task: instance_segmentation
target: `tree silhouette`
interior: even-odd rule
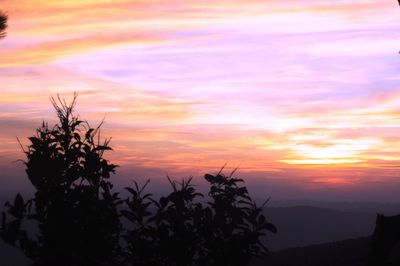
[[[122,201],[117,193],[113,193],[110,178],[117,166],[103,158],[104,153],[112,148],[109,145],[110,139],[100,140],[100,125],[94,128],[73,113],[77,95],[75,94],[71,104],[59,98],[52,100],[59,122],[51,128],[45,122],[36,130],[36,134],[29,138],[30,145],[23,149],[27,158],[25,162],[27,176],[35,190],[34,198],[26,200],[18,193],[12,203],[6,202],[7,213],[3,213],[0,237],[6,242],[22,250],[26,256],[32,259],[34,266],[63,265],[67,266],[128,265],[181,266],[247,265],[252,257],[265,255],[268,251],[259,238],[269,232],[277,233],[275,226],[268,222],[262,213],[265,203],[260,207],[251,199],[242,179],[233,178],[233,173],[227,177],[221,171],[215,175],[206,174],[204,177],[210,187],[207,197],[197,192],[190,177],[179,182],[173,181],[168,177],[172,190],[167,196],[154,200],[151,194],[145,192],[149,181],[142,186],[135,182],[133,187],[126,187],[130,197]],[[28,232],[26,223],[36,226],[35,230]],[[126,221],[124,229],[120,221]]]
[[[204,177],[211,186],[208,194],[210,201],[205,204],[195,200],[204,196],[196,191],[191,183],[192,179],[187,179],[179,183],[169,180],[173,190],[168,196],[162,197],[157,201],[152,198],[151,194],[145,194],[144,191],[148,183],[141,187],[136,183],[134,187],[126,188],[132,196],[125,201],[129,207],[121,213],[132,223],[132,227],[124,237],[127,243],[126,253],[129,265],[167,265],[171,266],[200,265],[228,265],[247,265],[252,257],[265,255],[269,250],[260,242],[260,237],[269,232],[277,233],[275,226],[267,221],[265,216],[261,213],[266,203],[259,207],[250,197],[246,187],[238,185],[244,180],[233,178],[233,173],[227,177],[220,172],[215,175],[206,174]]]
[[[0,11],[0,39],[4,37],[5,37],[6,33],[7,25],[7,19],[8,19],[7,15]]]
[[[376,225],[373,234],[371,238],[370,249],[368,261],[368,266],[389,266],[400,265],[400,215],[392,216],[385,216],[381,214],[377,214]]]
[[[108,139],[100,143],[100,136],[99,127],[93,128],[86,122],[81,120],[72,113],[76,100],[76,94],[70,105],[60,98],[52,100],[59,122],[53,127],[49,127],[47,123],[43,122],[41,127],[36,130],[36,135],[29,138],[30,144],[24,151],[27,158],[25,164],[28,177],[36,191],[33,199],[25,201],[19,193],[16,197],[13,204],[7,202],[8,210],[8,215],[3,213],[2,230],[1,237],[8,243],[18,247],[37,265],[119,265],[119,235],[121,228],[117,207],[120,202],[118,194],[111,192],[112,185],[108,180],[116,167],[103,158],[104,151],[111,150]],[[37,225],[38,237],[31,237],[22,226],[25,219]]]

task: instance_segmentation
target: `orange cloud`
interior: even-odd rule
[[[0,44],[0,87],[2,94],[0,101],[0,156],[17,157],[18,147],[13,135],[27,136],[34,130],[33,121],[54,119],[49,98],[59,93],[63,96],[70,96],[74,90],[80,92],[77,110],[84,119],[100,121],[105,114],[104,136],[113,136],[115,152],[110,155],[113,161],[125,167],[163,168],[167,171],[192,171],[201,173],[206,169],[217,169],[226,163],[254,176],[299,182],[304,186],[337,186],[359,184],[363,179],[376,181],[394,178],[393,168],[400,160],[396,153],[400,149],[399,134],[399,92],[396,65],[386,51],[397,45],[395,32],[388,34],[397,20],[387,4],[376,1],[264,1],[260,0],[240,1],[197,1],[59,0],[55,1],[7,0],[1,2],[10,15],[10,33]],[[385,58],[378,62],[378,55]]]
[[[126,36],[116,34],[114,35],[93,36],[82,39],[74,39],[55,42],[45,43],[40,45],[12,51],[9,51],[3,55],[0,63],[0,67],[12,67],[46,63],[68,56],[75,55],[85,52],[92,51],[99,49],[109,48],[113,46],[126,44],[135,45],[139,45],[145,43],[150,43],[162,40],[162,38],[154,36],[149,36],[137,34],[133,34]]]

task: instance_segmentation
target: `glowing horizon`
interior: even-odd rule
[[[397,53],[400,47],[400,34],[397,29],[400,22],[400,16],[396,1],[360,0],[338,1],[297,0],[293,1],[201,1],[113,0],[80,1],[2,0],[0,6],[9,16],[8,36],[0,42],[0,86],[2,94],[0,101],[0,166],[9,167],[11,161],[22,157],[15,139],[16,135],[22,139],[31,135],[42,120],[55,121],[49,98],[59,93],[69,99],[75,90],[79,93],[77,111],[81,117],[95,123],[106,117],[104,134],[113,138],[114,152],[109,157],[123,168],[143,168],[142,174],[152,176],[151,169],[158,169],[176,174],[197,175],[220,167],[226,163],[231,167],[239,167],[242,174],[263,179],[279,179],[288,184],[294,183],[311,191],[332,188],[340,190],[360,187],[364,184],[400,185],[397,170],[400,165],[400,78],[398,74],[400,59]]]

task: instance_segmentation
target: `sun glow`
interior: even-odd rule
[[[369,139],[354,140],[348,139],[340,139],[338,140],[333,140],[322,142],[316,142],[312,144],[300,144],[292,146],[292,154],[299,159],[286,159],[281,161],[291,164],[343,164],[358,163],[366,161],[366,159],[359,156],[361,153],[371,150],[379,144],[379,140]]]
[[[314,180],[347,184],[344,180],[355,175],[354,167],[360,167],[362,177],[381,176],[381,182],[397,177],[392,168],[400,163],[400,117],[399,113],[400,91],[398,47],[400,19],[395,4],[376,0],[332,1],[231,1],[110,1],[55,1],[5,0],[0,3],[10,16],[8,36],[0,41],[0,86],[2,94],[0,101],[0,164],[6,164],[20,157],[15,135],[24,138],[43,120],[53,119],[49,98],[58,93],[69,98],[75,90],[79,92],[77,110],[84,119],[99,121],[105,116],[104,132],[112,137],[118,151],[111,156],[123,167],[133,166],[146,173],[154,168],[175,172],[192,170],[195,174],[221,167],[225,163],[239,167],[251,176],[283,180],[310,182]],[[340,171],[328,175],[324,170],[337,167]]]

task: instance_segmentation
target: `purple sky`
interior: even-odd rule
[[[200,177],[206,172],[214,172],[227,162],[229,170],[239,166],[238,175],[245,178],[254,191],[280,198],[300,198],[399,201],[400,101],[400,31],[400,12],[396,1],[359,0],[227,1],[154,1],[104,0],[88,1],[0,0],[0,8],[8,13],[10,18],[7,38],[0,41],[0,167],[0,192],[30,187],[23,172],[23,165],[13,162],[24,157],[14,137],[26,139],[43,120],[55,121],[49,98],[58,94],[70,98],[75,90],[79,93],[77,112],[85,119],[97,123],[105,116],[104,135],[112,136],[114,151],[108,158],[120,165],[117,183],[123,186],[133,178],[163,179],[167,173],[176,177],[191,176]]]

